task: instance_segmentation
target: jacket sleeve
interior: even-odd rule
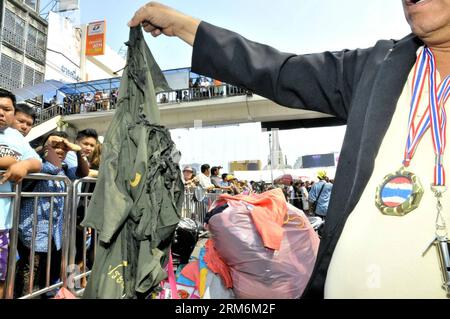
[[[280,52],[268,46],[250,41],[236,33],[217,27],[205,22],[201,22],[194,41],[192,61],[192,72],[216,78],[222,81],[242,87],[284,106],[311,110],[333,115],[340,119],[346,120],[348,116],[352,95],[359,81],[371,49],[346,50],[338,52],[327,52],[314,54],[298,55]]]

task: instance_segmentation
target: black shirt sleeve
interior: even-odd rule
[[[192,61],[192,71],[197,73],[215,78],[225,82],[242,87],[284,106],[305,109],[329,114],[346,121],[349,113],[352,97],[361,76],[371,49],[346,50],[337,52],[330,52],[302,55],[283,53],[269,46],[250,41],[236,33],[212,25],[206,22],[201,22],[194,41]]]

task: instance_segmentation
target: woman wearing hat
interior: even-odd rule
[[[197,186],[198,184],[198,182],[195,177],[196,177],[194,169],[190,166],[185,166],[183,169],[183,180],[186,188],[193,188]]]

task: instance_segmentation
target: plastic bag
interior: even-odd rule
[[[217,250],[230,269],[233,282],[233,290],[237,298],[254,299],[289,299],[300,298],[309,280],[313,270],[317,255],[319,243],[319,238],[304,213],[292,205],[288,205],[288,221],[283,227],[283,236],[279,252],[264,247],[261,237],[258,233],[251,217],[251,206],[241,201],[233,201],[228,201],[229,207],[219,214],[212,216],[209,222],[209,229],[213,236],[214,243]]]

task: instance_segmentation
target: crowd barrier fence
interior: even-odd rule
[[[5,295],[5,299],[12,299],[16,297],[23,299],[29,299],[44,295],[48,292],[67,286],[67,271],[69,242],[64,239],[69,238],[70,206],[72,191],[72,183],[67,177],[41,174],[34,174],[26,177],[24,181],[14,186],[14,192],[10,193],[0,193],[0,197],[12,198],[13,220],[12,228],[10,231],[10,237],[8,261]],[[20,256],[20,258],[28,258],[29,280],[26,295],[15,296],[14,286],[16,281],[19,234],[19,226],[21,214],[21,203],[24,198],[29,198],[33,199],[33,207],[32,238],[29,249],[30,253],[28,256]],[[45,274],[45,286],[34,289],[35,283],[36,239],[38,219],[39,201],[42,198],[50,198],[50,209],[48,221],[48,235]],[[50,271],[52,258],[53,226],[55,212],[54,199],[57,197],[64,197],[62,240],[59,282],[55,283],[50,282]],[[28,181],[51,181],[65,184],[65,191],[56,193],[50,192],[30,192],[24,191],[23,186]]]
[[[25,178],[23,182],[13,185],[13,191],[0,193],[0,198],[10,198],[13,212],[13,223],[10,232],[10,237],[5,294],[5,299],[31,299],[43,297],[48,297],[47,293],[52,293],[63,287],[68,289],[77,296],[81,296],[91,271],[87,266],[91,266],[95,257],[98,240],[96,231],[81,227],[79,223],[85,215],[97,180],[93,178],[84,178],[71,182],[68,177],[42,174],[31,174]],[[221,194],[217,193],[205,193],[199,201],[194,194],[194,190],[187,188],[185,192],[182,213],[182,217],[194,219],[199,223],[203,223],[209,207]],[[51,281],[52,249],[55,249],[53,242],[53,229],[54,217],[57,213],[53,200],[57,197],[64,197],[62,240],[59,279],[56,283]],[[32,238],[28,256],[19,256],[18,248],[20,232],[19,226],[21,215],[21,204],[25,198],[33,198],[33,217]],[[38,220],[48,222],[48,230],[47,243],[48,249],[45,255],[46,262],[45,273],[45,285],[37,287],[35,277],[36,235]],[[17,280],[17,262],[22,258],[28,261],[30,278],[24,290],[27,294],[20,294],[15,287]],[[65,184],[64,192],[53,193],[49,192],[33,192],[26,189],[33,182],[51,181]],[[50,211],[48,218],[44,220],[39,212],[39,201],[43,198],[50,198]],[[81,233],[82,250],[77,253],[77,249],[81,248],[76,242],[80,242]]]

